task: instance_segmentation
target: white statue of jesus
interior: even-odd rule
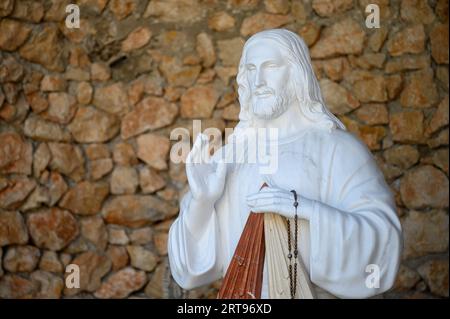
[[[208,141],[202,134],[197,138],[189,155],[186,169],[190,191],[182,198],[179,216],[170,228],[168,250],[171,272],[177,283],[185,289],[192,289],[220,279],[226,272],[250,212],[261,213],[275,213],[293,221],[294,213],[292,190],[298,194],[298,216],[299,220],[298,251],[317,297],[322,298],[367,298],[383,293],[392,287],[399,267],[402,245],[401,228],[392,194],[370,152],[363,143],[345,129],[344,125],[328,111],[312,68],[307,46],[297,34],[283,29],[261,31],[251,37],[245,44],[239,66],[237,79],[241,109],[237,128],[277,128],[278,137],[268,143],[276,143],[278,166],[272,174],[262,174],[255,163],[228,164],[219,160],[221,152],[216,152],[209,163],[195,164],[195,159],[203,148],[208,146]],[[268,265],[265,261],[261,297],[269,299]],[[269,186],[260,191],[264,182]]]

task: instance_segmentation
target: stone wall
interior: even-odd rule
[[[291,0],[41,0],[1,0],[0,10],[0,298],[76,297],[80,298],[139,297],[215,297],[218,284],[188,292],[183,291],[171,280],[167,265],[167,231],[178,213],[178,201],[187,184],[183,165],[171,163],[168,159],[170,130],[177,127],[192,128],[192,119],[201,118],[203,127],[235,127],[238,113],[235,77],[243,43],[251,34],[266,28],[284,27],[300,34],[308,44],[324,96],[331,110],[371,149],[395,194],[403,227],[405,243],[403,260],[395,287],[385,297],[448,297],[448,113],[448,1],[438,0]],[[365,8],[370,3],[378,4],[381,11],[381,29],[370,29],[365,26]],[[79,289],[69,289],[64,286],[67,264],[79,264],[82,284]],[[75,1],[81,9],[80,29],[67,29],[65,6]]]

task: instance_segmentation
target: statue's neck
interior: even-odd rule
[[[287,108],[287,110],[280,116],[276,118],[272,119],[263,119],[253,118],[253,126],[257,128],[278,128],[278,138],[283,139],[291,137],[296,135],[304,131],[307,129],[311,128],[311,123],[304,116],[300,111],[300,107],[297,101]]]

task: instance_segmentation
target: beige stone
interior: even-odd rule
[[[154,170],[146,166],[139,170],[139,183],[141,190],[142,193],[146,194],[150,194],[155,192],[165,187],[166,183],[163,177],[162,177]]]
[[[15,173],[29,175],[31,174],[32,156],[32,144],[17,133],[13,132],[4,132],[0,134],[0,174],[8,174]]]
[[[111,194],[131,194],[135,193],[138,185],[138,176],[136,171],[134,167],[124,166],[118,166],[114,168],[111,177]]]
[[[427,108],[432,106],[437,103],[439,97],[436,85],[433,79],[433,70],[430,68],[411,73],[408,78],[405,87],[402,92],[400,96],[400,102],[403,107],[420,108]]]
[[[430,35],[431,51],[433,59],[439,64],[449,64],[449,52],[448,48],[449,42],[449,24],[447,23],[445,24],[439,24],[435,25],[433,29],[431,30]]]
[[[114,245],[109,245],[107,250],[106,253],[109,257],[112,262],[112,271],[114,272],[127,266],[128,262],[129,262],[129,258],[126,247]]]
[[[83,181],[70,188],[59,203],[60,207],[67,209],[76,214],[83,215],[93,215],[99,213],[101,209],[103,202],[109,193],[109,185],[104,182],[94,182]]]
[[[389,126],[393,137],[394,141],[413,143],[421,142],[423,139],[423,134],[424,130],[423,123],[423,113],[420,111],[405,111],[392,114],[391,113]]]
[[[114,197],[103,206],[103,215],[107,223],[112,224],[121,225],[134,228],[142,227],[175,215],[178,209],[159,199],[153,196],[147,195],[120,195],[115,197]]]
[[[3,263],[4,269],[10,272],[32,272],[36,268],[41,254],[39,249],[33,246],[27,245],[23,246],[10,246],[6,251],[3,259]]]
[[[400,192],[404,203],[409,209],[421,209],[427,207],[435,207],[439,208],[448,207],[448,201],[449,197],[448,193],[449,189],[449,184],[447,176],[441,171],[429,165],[425,165],[414,168],[406,173],[401,182]]]
[[[113,138],[118,134],[120,127],[120,121],[116,116],[90,106],[85,107],[79,107],[77,112],[72,122],[67,126],[73,137],[78,143],[94,143],[105,142]]]
[[[169,139],[160,135],[152,134],[142,134],[137,139],[137,157],[143,161],[150,166],[158,170],[164,170],[168,168],[166,160],[169,152],[170,144]]]
[[[370,125],[385,124],[389,124],[389,115],[388,110],[385,104],[374,103],[372,104],[365,104],[363,105],[355,111],[355,114],[358,119],[366,124]]]
[[[127,250],[131,261],[131,265],[136,268],[142,270],[149,272],[153,271],[157,264],[159,259],[158,259],[157,255],[141,246],[135,245],[128,245]]]
[[[127,267],[116,272],[111,275],[104,281],[99,289],[94,293],[95,297],[102,299],[109,299],[111,298],[116,299],[121,298],[125,298],[134,291],[141,289],[147,282],[147,278],[145,272],[136,270],[131,267]]]
[[[418,162],[420,157],[420,154],[416,147],[409,145],[398,145],[386,150],[383,155],[387,162],[400,168],[403,170],[406,170]]]
[[[127,52],[129,52],[143,47],[148,44],[151,38],[152,34],[151,30],[149,28],[145,27],[138,27],[130,33],[127,37],[122,43],[122,51]]]
[[[314,46],[310,49],[311,58],[326,58],[338,55],[353,54],[360,54],[363,50],[365,38],[365,32],[357,22],[350,18],[345,18],[324,29],[320,38]]]
[[[427,254],[443,252],[448,249],[449,237],[448,232],[449,222],[448,215],[443,211],[420,212],[416,211],[410,211],[409,215],[401,219],[404,241],[403,259],[423,256]]]
[[[79,227],[75,218],[68,211],[55,208],[50,208],[46,209],[42,209],[36,212],[31,213],[27,221],[27,225],[31,236],[36,246],[50,250],[57,251],[67,246],[79,233]]]
[[[271,29],[278,28],[290,22],[291,22],[292,18],[288,15],[272,14],[260,12],[244,19],[241,26],[240,32],[243,37],[248,36],[256,33],[266,29]]]
[[[28,241],[28,234],[27,229],[22,216],[18,211],[7,211],[3,210],[5,211],[0,211],[0,247],[3,246],[15,244],[26,244]]]
[[[210,85],[204,86],[197,86],[190,88],[182,95],[181,100],[181,107],[180,112],[182,117],[187,118],[207,118],[211,116],[214,108],[217,102],[219,97],[217,92],[214,87]]]
[[[245,42],[243,38],[239,37],[229,39],[221,40],[217,41],[218,55],[221,61],[223,66],[232,66],[236,67],[238,66],[244,44]]]
[[[32,29],[29,25],[20,22],[16,20],[8,19],[2,19],[0,22],[0,28],[2,31],[0,35],[0,49],[7,51],[14,51],[20,47],[27,39]]]
[[[231,30],[233,28],[234,28],[235,23],[235,19],[225,11],[218,11],[220,12],[216,12],[209,17],[208,22],[208,27],[213,30],[220,32]]]
[[[212,39],[207,33],[203,32],[202,32],[197,35],[196,40],[197,38],[196,50],[203,63],[203,66],[207,68],[213,66],[216,60],[216,56],[214,46]]]
[[[447,260],[438,260],[436,259],[428,261],[419,267],[418,271],[425,280],[432,293],[439,296],[448,298],[449,294],[449,265]]]
[[[129,109],[128,103],[128,99],[125,88],[123,83],[118,82],[104,87],[97,88],[94,95],[93,104],[100,109],[108,113],[115,114],[121,116],[127,113]]]
[[[319,81],[324,100],[332,113],[340,115],[345,114],[359,107],[359,103],[357,99],[345,88],[339,84],[325,78]]]
[[[121,130],[121,135],[124,140],[149,130],[153,130],[164,127],[172,123],[178,113],[178,109],[176,105],[168,102],[164,98],[147,97],[137,104],[135,108],[122,119]]]
[[[320,16],[324,17],[328,17],[340,14],[351,9],[353,6],[353,0],[314,0],[312,2],[312,7],[316,13]]]
[[[406,53],[411,53],[415,54],[420,53],[425,49],[425,44],[426,36],[423,25],[419,24],[418,25],[408,26],[394,34],[389,38],[387,45],[387,49],[391,56],[399,56]]]

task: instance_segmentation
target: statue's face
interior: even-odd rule
[[[245,67],[250,90],[250,98],[251,112],[257,117],[263,119],[271,119],[276,118],[283,114],[292,102],[295,95],[292,88],[293,86],[289,84],[290,64],[283,56],[275,42],[260,40],[253,43],[248,47],[247,51]]]

